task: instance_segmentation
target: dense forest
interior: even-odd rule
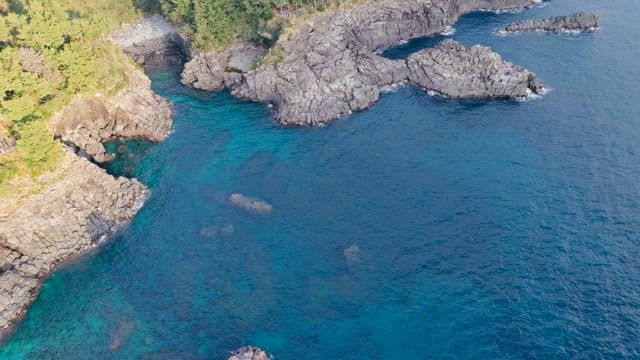
[[[279,33],[284,25],[283,19],[274,15],[285,13],[290,14],[299,10],[308,11],[322,11],[331,4],[336,5],[341,1],[332,0],[330,4],[329,0],[168,0],[150,1],[138,0],[137,6],[149,12],[160,12],[176,24],[180,26],[184,34],[190,37],[192,44],[195,48],[210,49],[226,45],[238,36],[245,40],[270,45],[277,39]]]

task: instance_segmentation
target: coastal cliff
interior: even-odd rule
[[[172,130],[171,105],[169,101],[155,94],[151,89],[151,82],[145,74],[131,66],[127,72],[127,85],[114,96],[106,97],[99,95],[88,98],[77,98],[68,106],[54,116],[51,122],[52,132],[64,141],[78,148],[97,162],[104,162],[112,159],[114,155],[105,153],[103,143],[116,139],[143,139],[153,142],[159,142],[165,140]]]
[[[207,90],[215,90],[227,86],[235,97],[274,105],[276,121],[285,124],[321,125],[347,114],[368,108],[376,101],[385,87],[407,81],[451,97],[504,98],[523,98],[530,92],[540,92],[543,86],[535,78],[535,74],[507,63],[488,51],[459,51],[458,47],[445,44],[439,48],[441,53],[447,51],[446,60],[458,64],[450,67],[451,75],[463,67],[468,76],[457,76],[458,86],[473,86],[475,91],[450,91],[451,84],[441,86],[431,77],[433,61],[420,61],[417,57],[429,57],[434,52],[422,52],[414,55],[411,60],[389,60],[376,54],[379,50],[387,48],[402,40],[432,35],[442,32],[463,14],[479,10],[515,10],[536,4],[534,0],[385,0],[365,3],[343,11],[328,12],[301,26],[292,35],[282,37],[266,57],[256,62],[253,70],[236,72],[233,81],[225,81],[228,71],[218,59],[228,57],[215,52],[197,54],[184,68],[183,83]],[[493,65],[506,69],[498,76],[483,76]],[[483,82],[482,86],[465,83],[464,79]],[[202,79],[222,79],[203,82]]]
[[[169,101],[151,91],[149,78],[122,55],[120,60],[126,67],[126,85],[113,96],[97,94],[87,97],[78,97],[52,116],[48,123],[52,133],[64,144],[62,159],[53,170],[23,184],[23,191],[0,198],[0,335],[8,333],[37,295],[42,281],[60,263],[87,252],[130,221],[142,206],[148,195],[148,189],[137,180],[111,176],[94,163],[109,161],[112,155],[105,152],[103,143],[110,140],[138,138],[156,142],[166,139],[172,128],[172,107]],[[2,152],[10,152],[15,143],[10,139],[1,139]]]
[[[35,299],[41,282],[59,263],[90,250],[105,237],[112,234],[134,217],[148,195],[147,188],[135,179],[115,178],[87,160],[78,156],[67,148],[62,162],[58,168],[43,179],[43,188],[34,195],[4,205],[0,210],[0,332],[5,331],[22,315],[28,305]]]

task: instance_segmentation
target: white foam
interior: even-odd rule
[[[406,82],[399,82],[401,83],[397,83],[385,86],[381,88],[381,93],[390,93],[398,91],[398,89],[406,84]]]
[[[455,34],[456,32],[456,31],[455,27],[451,26],[447,26],[440,34],[440,35],[445,36],[451,36]]]

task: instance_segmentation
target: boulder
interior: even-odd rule
[[[483,46],[477,45],[467,49],[459,43],[448,38],[434,48],[425,49],[411,55],[407,60],[409,71],[409,81],[417,86],[433,91],[452,98],[504,98],[519,99],[527,97],[530,92],[542,92],[543,86],[535,80],[535,74],[511,63],[503,61],[500,55]]]
[[[249,346],[245,346],[237,350],[232,353],[228,360],[270,360],[273,358],[264,351],[256,347]]]

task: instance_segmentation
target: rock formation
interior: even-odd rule
[[[180,65],[189,59],[190,55],[188,45],[177,29],[163,18],[160,16],[157,15],[145,18],[135,24],[124,26],[113,34],[111,38],[125,53],[140,65],[151,66]]]
[[[490,48],[477,45],[467,49],[456,41],[448,39],[433,48],[423,50],[411,55],[407,60],[409,71],[409,81],[416,85],[452,98],[525,98],[530,91],[542,92],[542,85],[536,81],[534,74],[508,62],[503,62],[499,54],[492,52]]]
[[[33,196],[2,204],[0,211],[0,332],[11,326],[36,296],[41,281],[57,264],[92,248],[104,238],[132,219],[147,197],[147,189],[136,180],[112,177],[103,170],[83,158],[77,156],[70,150],[65,150],[64,159],[57,169],[45,179],[43,189]]]
[[[350,10],[319,15],[315,21],[298,29],[292,37],[280,39],[270,54],[253,70],[243,71],[239,80],[236,74],[232,82],[224,81],[221,66],[193,58],[198,65],[186,64],[182,82],[211,91],[226,85],[236,97],[274,105],[276,120],[283,124],[297,124],[320,125],[346,114],[364,109],[372,105],[385,87],[409,80],[423,86],[427,83],[426,77],[435,72],[426,68],[420,76],[416,66],[429,64],[428,58],[420,62],[418,57],[428,57],[434,53],[422,53],[413,57],[413,61],[391,60],[376,55],[376,51],[389,47],[401,40],[432,35],[441,32],[454,23],[461,14],[481,9],[494,10],[518,9],[535,4],[536,0],[382,0],[358,5]],[[464,92],[467,97],[522,97],[521,80],[534,74],[500,62],[487,52],[469,51],[457,51],[457,47],[442,46],[441,51],[454,50],[446,59],[461,64],[449,66],[450,72],[463,67],[467,73],[448,82],[448,86],[465,86],[464,80],[473,80],[475,89]],[[470,66],[477,63],[500,64],[503,72],[486,75],[486,68]],[[509,81],[506,86],[518,85],[518,92],[500,88],[502,77],[510,75],[508,67],[516,78]],[[480,92],[479,80],[485,83],[486,93]],[[210,52],[202,57],[214,58],[219,55]],[[200,86],[201,79],[206,79],[207,86]],[[527,79],[524,83],[526,93]]]
[[[90,98],[78,98],[52,118],[51,125],[54,134],[58,136],[64,141],[77,147],[98,162],[104,162],[113,159],[112,154],[105,153],[103,143],[109,140],[138,138],[156,142],[162,141],[168,137],[172,128],[172,107],[169,101],[155,94],[151,89],[151,82],[143,72],[132,68],[127,72],[128,80],[128,85],[114,96],[108,97],[98,95]]]
[[[190,62],[186,63],[182,75],[182,83],[193,87],[197,89],[211,91],[219,90],[225,87],[232,87],[239,83],[242,79],[241,74],[249,72],[260,58],[264,55],[265,50],[251,44],[243,43],[236,43],[231,47],[222,51],[216,52],[203,52],[196,54]]]
[[[553,17],[542,20],[526,20],[514,23],[506,27],[502,32],[509,33],[514,33],[528,31],[541,31],[557,33],[565,31],[579,31],[577,32],[592,30],[596,29],[598,26],[598,18],[596,14],[587,12],[581,12],[573,15]]]
[[[41,282],[59,263],[84,253],[98,244],[132,219],[148,197],[148,189],[135,179],[114,178],[89,160],[100,162],[110,160],[110,154],[106,154],[102,142],[114,139],[141,138],[155,142],[164,140],[172,131],[171,104],[151,91],[150,81],[142,71],[130,66],[127,72],[127,85],[114,96],[95,95],[89,98],[77,98],[51,118],[50,127],[54,134],[69,146],[65,147],[63,159],[54,171],[40,176],[30,189],[30,193],[17,194],[0,200],[0,335],[7,332],[36,296]],[[19,59],[24,70],[55,79],[57,75],[46,68],[40,54],[27,50],[20,50]],[[15,142],[0,136],[0,154],[15,146]],[[146,54],[153,46],[142,46],[131,39],[138,54]],[[154,61],[170,56],[163,50],[153,55]],[[85,158],[76,155],[80,152]]]
[[[250,346],[246,346],[237,350],[232,353],[228,360],[270,360],[273,358],[264,351],[258,348]]]

